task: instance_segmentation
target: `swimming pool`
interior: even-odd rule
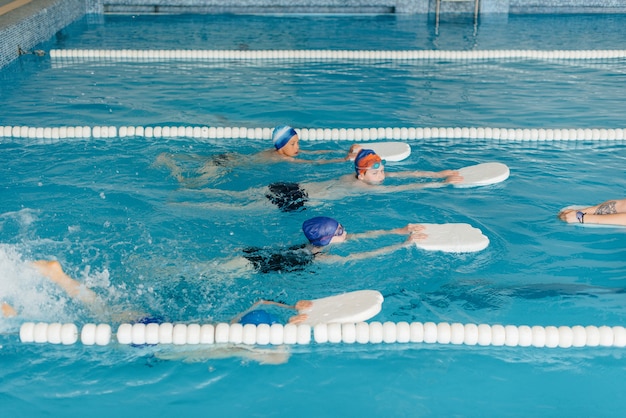
[[[554,216],[562,206],[623,196],[625,147],[622,140],[536,141],[457,138],[411,139],[412,157],[387,169],[443,169],[496,160],[512,168],[507,182],[478,189],[438,189],[395,196],[352,197],[287,215],[270,207],[246,214],[199,208],[204,196],[181,188],[155,161],[160,152],[210,155],[234,151],[248,154],[268,148],[267,140],[199,137],[144,137],[54,138],[1,138],[4,184],[0,211],[2,298],[11,297],[29,320],[85,323],[100,319],[27,270],[25,260],[57,257],[71,275],[93,287],[114,313],[130,310],[146,312],[172,322],[224,322],[261,297],[292,301],[363,288],[379,289],[386,299],[376,321],[419,321],[535,325],[624,325],[625,232],[620,228],[585,229],[560,223]],[[21,344],[16,335],[23,318],[2,322],[2,399],[4,411],[43,414],[135,415],[140,407],[145,414],[217,414],[274,416],[292,411],[303,415],[423,416],[616,415],[621,408],[622,348],[593,347],[564,349],[423,344],[315,344],[291,347],[288,363],[270,367],[236,357],[216,359],[216,350],[152,347]],[[624,80],[623,60],[516,60],[399,62],[186,60],[129,61],[109,60],[66,61],[27,56],[2,71],[0,126],[54,127],[75,126],[216,126],[256,128],[286,123],[305,128],[403,127],[622,128],[625,106],[619,87]],[[84,20],[66,29],[41,48],[268,49],[353,49],[353,39],[360,39],[359,49],[620,49],[625,16],[509,17],[508,21],[483,21],[475,37],[470,26],[453,24],[442,28],[438,37],[423,19],[372,16],[346,17],[175,16],[154,18],[117,16]],[[483,230],[492,243],[483,253],[455,255],[409,249],[369,262],[314,266],[300,273],[231,275],[216,272],[215,260],[229,258],[246,246],[301,244],[301,221],[315,215],[337,216],[349,231],[401,226],[409,222],[467,222]],[[301,166],[241,166],[208,185],[237,191],[267,184],[279,176],[300,181],[323,180],[346,173],[351,166],[339,164],[304,171]],[[304,148],[346,150],[349,141],[306,141]],[[357,243],[347,243],[338,254],[364,249]],[[21,292],[24,284],[35,291],[26,297]]]

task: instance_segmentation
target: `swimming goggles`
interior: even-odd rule
[[[336,232],[335,230],[334,236],[342,236],[345,232],[345,231],[344,227],[340,224],[339,223]]]
[[[382,160],[378,162],[377,162],[370,166],[365,167],[361,166],[356,167],[360,170],[365,170],[365,171],[373,169],[378,169],[380,168],[386,164],[386,160]]]
[[[386,160],[381,160],[381,161],[374,164],[370,167],[368,168],[371,169],[378,169],[386,164]]]

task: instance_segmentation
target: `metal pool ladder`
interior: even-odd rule
[[[445,1],[446,2],[469,2],[474,1],[474,25],[478,24],[477,23],[479,10],[479,1],[481,0],[436,0],[436,26],[438,27],[439,22],[440,10],[440,6],[441,2]]]

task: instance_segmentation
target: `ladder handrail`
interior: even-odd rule
[[[437,0],[436,3],[436,26],[438,29],[439,21],[440,9],[440,5],[442,1],[455,2],[466,2],[473,1],[471,0]],[[481,0],[473,0],[474,1],[474,25],[478,24],[477,23],[479,10],[479,1]]]

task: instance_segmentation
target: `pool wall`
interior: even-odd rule
[[[23,2],[9,2],[4,5],[0,2],[0,69],[21,55],[19,50],[28,51],[39,43],[48,39],[61,29],[83,16],[87,13],[87,3],[83,0],[35,0],[27,3]],[[21,3],[25,4],[17,6]]]
[[[148,13],[327,13],[373,13],[422,14],[426,15],[435,13],[436,0],[180,0],[176,1],[168,0],[0,0],[0,69],[17,58],[23,51],[28,52],[39,43],[46,40],[71,23],[87,14],[101,15],[107,13],[143,14]],[[536,14],[551,13],[559,14],[582,13],[626,13],[626,0],[480,0],[480,15]],[[474,1],[442,1],[441,13],[473,13]]]

